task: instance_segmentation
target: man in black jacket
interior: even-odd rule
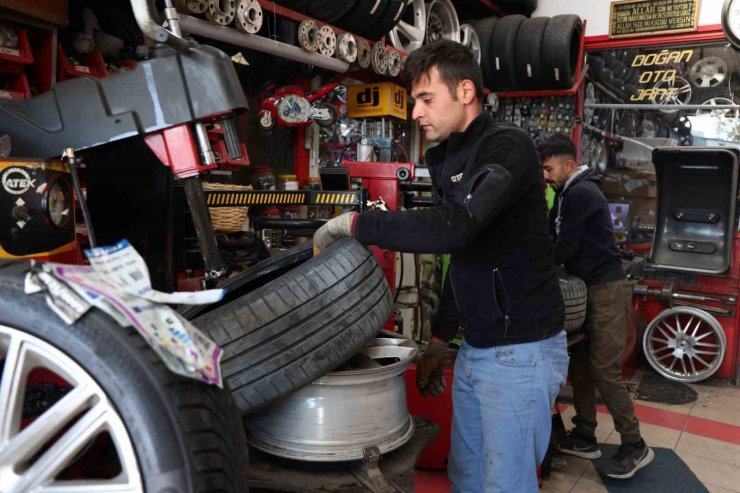
[[[524,131],[512,126],[499,124],[481,109],[482,83],[480,68],[467,48],[450,41],[439,41],[416,50],[408,56],[404,70],[415,102],[413,114],[428,140],[440,142],[424,156],[432,178],[436,207],[421,210],[350,213],[331,220],[314,234],[315,252],[342,236],[352,236],[360,242],[403,252],[451,253],[449,286],[465,336],[456,360],[452,393],[454,410],[448,471],[456,493],[537,492],[536,468],[546,453],[551,425],[551,407],[565,377],[568,362],[563,324],[564,307],[552,261],[552,245],[549,239],[543,177],[534,144]],[[443,389],[442,372],[447,345],[457,327],[441,323],[433,327],[434,336],[417,367],[417,383],[423,393],[436,394]]]
[[[574,348],[570,368],[576,414],[573,420],[575,428],[560,441],[558,449],[562,452],[590,459],[600,458],[601,453],[596,443],[595,432],[597,424],[596,417],[595,388],[599,389],[600,394],[614,420],[615,428],[621,435],[622,446],[601,472],[609,477],[621,479],[629,478],[653,459],[653,452],[642,440],[631,397],[621,377],[621,360],[625,344],[626,314],[631,303],[631,289],[627,282],[615,240],[610,211],[599,180],[586,165],[577,167],[575,146],[570,138],[561,134],[555,134],[538,145],[545,178],[556,192],[555,204],[550,213],[551,232],[556,240],[555,245],[554,264],[564,264],[566,272],[583,279],[587,286],[587,320],[585,326],[587,341]]]

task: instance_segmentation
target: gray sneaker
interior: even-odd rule
[[[556,448],[559,452],[587,459],[597,459],[601,457],[601,452],[597,445],[596,438],[590,438],[582,436],[574,430],[572,430],[567,432],[565,436],[559,440]]]
[[[600,474],[617,479],[628,479],[632,477],[642,468],[648,465],[654,459],[654,453],[652,449],[647,446],[642,439],[640,442],[631,444],[629,443],[623,443],[616,454],[612,457],[608,463],[597,470]]]

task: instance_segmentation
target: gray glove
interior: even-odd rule
[[[336,217],[330,220],[317,230],[313,236],[313,252],[314,256],[318,255],[333,242],[343,237],[352,237],[353,228],[357,213],[355,212],[349,212]]]
[[[445,390],[444,367],[448,353],[448,343],[437,339],[432,339],[423,353],[416,367],[416,384],[422,396],[426,397],[427,395],[438,396]]]

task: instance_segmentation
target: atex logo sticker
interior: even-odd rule
[[[35,185],[35,179],[31,179],[31,178],[27,171],[21,168],[13,167],[15,168],[9,168],[2,174],[2,178],[0,180],[4,189],[9,193],[17,195],[23,194]]]
[[[459,183],[461,182],[463,177],[463,173],[461,173],[451,176],[451,181],[454,183]]]

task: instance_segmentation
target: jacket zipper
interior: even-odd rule
[[[509,312],[509,304],[508,295],[505,288],[502,277],[498,268],[494,268],[492,272],[493,277],[494,289],[495,290],[494,295],[496,295],[497,290],[496,290],[497,283],[502,288],[500,290],[505,302],[506,307],[502,307],[498,302],[498,298],[494,300],[499,306],[502,310],[504,316],[505,328],[504,335],[504,339],[507,337],[508,331],[511,324],[510,319]]]
[[[464,204],[468,213],[470,217],[474,217],[469,204],[473,196],[474,189],[476,185],[481,179],[481,177],[485,178],[492,170],[491,168],[485,168],[474,175],[468,188],[466,192],[467,192],[464,198]]]

